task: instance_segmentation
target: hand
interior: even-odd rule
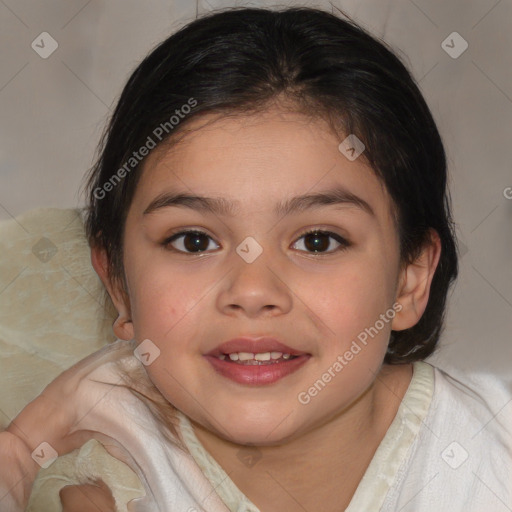
[[[103,481],[99,480],[91,484],[76,485],[66,486],[62,488],[59,494],[61,499],[62,507],[62,512],[116,512],[115,500],[109,488]]]
[[[95,379],[93,373],[101,367],[131,353],[132,349],[128,342],[119,342],[107,346],[82,360],[61,374],[45,388],[41,394],[21,411],[4,432],[0,432],[0,507],[3,512],[21,512],[26,508],[32,485],[40,468],[30,454],[41,453],[38,448],[43,442],[48,443],[60,456],[82,446],[92,437],[104,442],[109,440],[108,436],[101,433],[103,429],[101,422],[101,407],[94,408],[111,390],[115,380],[111,383]]]
[[[29,498],[32,484],[38,472],[39,468],[32,458],[26,444],[17,436],[9,432],[0,432],[0,509],[4,512],[15,512],[24,510]]]

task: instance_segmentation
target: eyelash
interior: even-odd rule
[[[327,235],[341,245],[333,250],[321,252],[301,251],[302,252],[306,252],[311,255],[318,256],[333,254],[334,253],[345,250],[351,245],[351,243],[336,233],[319,229],[311,229],[302,233],[297,239],[298,240],[308,235],[313,234]],[[194,235],[203,235],[212,240],[214,239],[204,232],[199,230],[183,230],[175,233],[165,239],[161,244],[166,249],[183,254],[197,255],[207,253],[207,250],[192,252],[182,251],[171,246],[171,243],[184,236],[189,234]]]

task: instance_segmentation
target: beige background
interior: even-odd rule
[[[465,247],[458,284],[451,298],[442,350],[432,359],[441,367],[482,368],[509,375],[512,358],[512,200],[504,197],[512,181],[512,0],[495,0],[342,0],[335,2],[284,2],[279,5],[337,6],[389,43],[401,54],[419,82],[436,119],[445,142],[449,159],[453,205],[460,239]],[[78,191],[83,175],[92,162],[96,145],[109,113],[128,76],[141,58],[157,43],[201,12],[231,5],[276,5],[272,2],[238,2],[175,0],[66,0],[0,0],[0,219],[8,219],[35,207],[74,207],[82,204]],[[42,59],[30,46],[42,32],[47,32],[58,42],[58,48],[48,59]],[[455,60],[440,45],[455,30],[468,42],[469,48]]]

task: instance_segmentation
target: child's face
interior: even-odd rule
[[[237,443],[272,444],[312,429],[351,404],[372,384],[381,366],[394,320],[390,314],[378,334],[368,335],[366,346],[357,337],[391,309],[397,298],[399,276],[399,242],[391,215],[391,201],[371,169],[359,158],[351,162],[337,149],[341,141],[322,124],[297,114],[268,113],[256,116],[222,119],[187,135],[182,144],[156,159],[156,153],[149,156],[128,214],[125,228],[124,261],[132,321],[121,331],[139,342],[149,338],[161,353],[146,369],[151,379],[167,399],[189,417],[217,435]],[[300,368],[270,384],[239,383],[217,372],[205,356],[223,342],[242,336],[257,337],[266,335],[310,356]],[[319,204],[285,214],[273,212],[277,205],[301,195],[331,191],[338,186],[367,202],[374,214],[353,203]],[[197,209],[197,204],[158,207],[144,213],[163,194],[179,193],[222,199],[234,205],[232,214]],[[207,233],[198,239],[193,235],[177,238],[166,248],[162,243],[176,232],[193,229]],[[315,229],[334,233],[349,242],[347,247],[327,235],[302,237],[305,231]],[[256,242],[263,251],[252,263],[245,260],[257,249]],[[321,379],[323,383],[317,393],[308,391]],[[242,243],[247,237],[251,239],[247,247]],[[353,358],[343,356],[352,349]],[[331,367],[331,378],[324,377]]]

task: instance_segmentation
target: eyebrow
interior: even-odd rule
[[[356,207],[370,215],[375,217],[374,211],[368,202],[341,186],[337,186],[320,192],[296,196],[279,203],[274,207],[274,213],[277,217],[325,206],[342,206],[347,205]],[[214,198],[195,195],[184,192],[174,192],[170,191],[162,194],[155,198],[144,211],[144,215],[152,213],[162,208],[171,207],[184,207],[203,212],[207,212],[218,215],[235,216],[239,214],[240,201],[230,201],[224,198]]]

